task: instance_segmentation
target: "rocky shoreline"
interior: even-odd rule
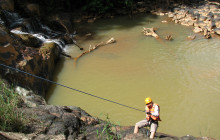
[[[52,16],[47,22],[49,27],[45,26],[35,17],[22,18],[15,10],[15,5],[13,0],[4,0],[0,2],[0,47],[0,62],[6,65],[14,67],[46,79],[52,79],[53,71],[55,68],[56,63],[63,52],[62,49],[64,48],[65,44],[74,43],[74,34],[73,27],[74,22],[93,22],[99,17],[93,16],[83,16],[80,18],[73,18],[74,20],[70,22],[70,16],[67,14],[60,14]],[[16,71],[5,68],[0,68],[1,77],[18,86],[15,90],[23,97],[23,103],[20,109],[25,114],[35,117],[36,120],[31,123],[26,134],[9,132],[0,132],[0,139],[7,140],[22,139],[49,139],[62,140],[66,139],[70,140],[75,139],[98,139],[97,130],[102,131],[107,122],[91,116],[78,107],[68,106],[57,106],[47,105],[44,99],[46,91],[49,86],[48,82],[44,82],[31,76],[23,75]],[[135,8],[133,14],[150,12],[154,14],[161,15],[167,14],[174,22],[187,26],[194,26],[194,33],[203,33],[206,38],[210,38],[215,35],[220,35],[220,12],[219,3],[214,3],[206,2],[198,6],[194,3],[189,6],[175,6],[175,4],[166,9],[162,9],[158,8],[154,9],[155,5],[149,5],[149,2],[140,2],[135,5]],[[148,139],[147,136],[146,129],[141,129],[140,134],[136,135],[133,134],[133,126],[113,126],[111,133],[114,139],[118,138],[127,140],[134,139]],[[192,140],[203,139],[209,140],[214,139],[205,137],[199,138],[187,135],[188,136],[178,137],[157,132],[156,134],[156,138],[167,140],[174,139]],[[22,6],[27,8],[24,10],[41,17],[39,9],[39,5],[28,3]],[[128,14],[128,12],[118,9],[115,15]],[[113,18],[112,14],[107,14],[98,18],[109,17]],[[59,29],[57,32],[49,28]],[[25,90],[27,89],[32,89],[29,91]],[[169,8],[177,7],[173,9]]]
[[[172,20],[176,23],[178,23],[185,26],[194,26],[193,32],[196,33],[203,33],[203,34],[207,39],[211,38],[214,34],[216,35],[220,35],[220,4],[218,3],[213,3],[209,2],[211,3],[207,3],[201,6],[195,7],[186,7],[174,8],[174,12],[170,12],[168,13],[168,17],[172,18]]]

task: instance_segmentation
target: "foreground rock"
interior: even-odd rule
[[[1,132],[0,130],[0,140],[13,140],[17,139],[24,140],[39,140],[44,139],[53,140],[66,140],[81,139],[85,140],[102,139],[122,139],[126,140],[143,139],[148,139],[147,134],[147,129],[145,128],[140,129],[138,134],[133,134],[134,126],[120,126],[110,123],[112,122],[108,119],[105,121],[99,119],[91,116],[83,110],[78,107],[70,106],[59,106],[47,105],[44,99],[30,91],[24,89],[20,87],[16,87],[16,92],[20,94],[23,102],[20,106],[19,110],[23,112],[29,123],[27,124],[25,133]],[[154,139],[172,140],[183,139],[183,140],[200,139],[204,139],[208,140],[211,138],[196,138],[192,136],[186,136],[182,138],[161,133],[157,132]]]

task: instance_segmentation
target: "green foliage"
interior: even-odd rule
[[[27,121],[27,120],[22,113],[18,111],[17,107],[21,101],[18,96],[12,89],[8,88],[4,82],[0,79],[0,130],[3,131],[23,132],[25,131],[25,125]]]
[[[89,0],[86,0],[86,2],[84,6],[83,5],[83,10],[86,11],[95,13],[99,14],[103,14],[104,13],[113,7],[113,3],[111,2],[109,1],[111,0],[91,0],[93,1]]]
[[[106,122],[105,120],[104,125],[101,131],[97,130],[99,129],[96,130],[97,134],[97,138],[101,140],[103,139],[110,140],[119,140],[121,139],[121,135],[122,134],[118,133],[117,126],[111,122],[109,116],[108,118],[108,113],[106,116]],[[115,132],[112,131],[115,130]]]
[[[133,0],[125,0],[124,3],[127,9],[128,7],[128,9],[132,8],[133,2]]]
[[[131,9],[133,4],[133,0],[86,0],[86,1],[83,7],[83,10],[88,12],[92,12],[98,14],[103,14],[107,12],[111,12],[116,8],[124,8],[129,10]]]

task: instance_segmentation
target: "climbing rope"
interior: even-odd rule
[[[118,105],[132,109],[137,111],[146,112],[144,111],[139,109],[126,105],[119,103],[115,101],[110,100],[105,98],[94,95],[80,90],[67,86],[53,81],[40,77],[27,72],[21,70],[16,68],[5,65],[0,63],[1,66],[17,71],[23,73],[34,77],[48,82],[64,87],[78,92],[84,94],[91,96],[95,98],[99,98],[99,99],[107,101]]]

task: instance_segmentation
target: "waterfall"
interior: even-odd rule
[[[23,21],[23,17],[22,19],[17,13],[14,13],[3,10],[2,13],[3,19],[6,23],[9,28],[13,28],[17,27],[22,24]]]
[[[49,37],[45,35],[38,33],[40,34],[33,34],[21,31],[16,29],[13,29],[9,32],[16,34],[24,34],[22,35],[27,34],[25,35],[29,34],[37,38],[43,42],[47,43],[48,42],[53,42],[57,44],[60,48],[64,48],[65,47],[65,43],[61,40],[59,39],[53,39],[47,38]]]
[[[0,24],[5,25],[9,28],[11,33],[16,34],[31,35],[36,38],[42,41],[43,42],[53,42],[57,44],[62,51],[66,52],[68,50],[63,48],[67,47],[64,41],[63,42],[64,36],[68,36],[72,41],[73,43],[77,45],[76,41],[73,39],[75,35],[75,33],[69,34],[65,34],[61,32],[52,30],[47,26],[42,24],[39,19],[35,17],[27,18],[22,18],[19,14],[14,12],[10,12],[3,10],[1,14],[0,12]]]

